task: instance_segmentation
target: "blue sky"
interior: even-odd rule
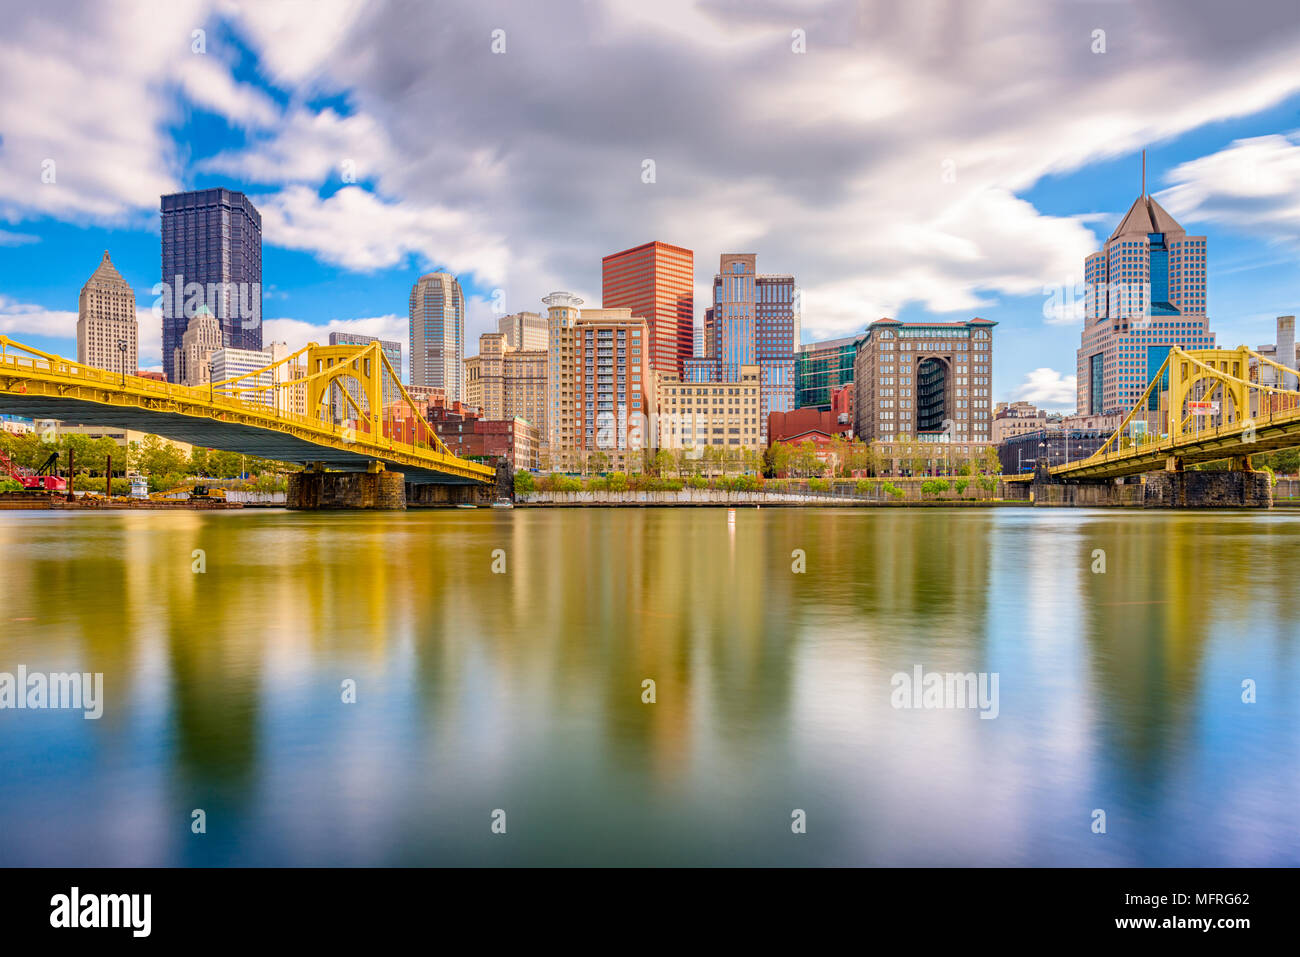
[[[721,252],[757,252],[760,271],[793,272],[803,292],[804,341],[852,334],[877,317],[998,320],[993,396],[1071,409],[1079,324],[1044,317],[1045,288],[1080,281],[1083,257],[1108,235],[1140,190],[1140,149],[1147,147],[1148,187],[1190,233],[1208,236],[1210,322],[1222,345],[1272,342],[1274,316],[1295,313],[1300,295],[1300,29],[1286,5],[1260,4],[1248,19],[1207,7],[1179,18],[1167,4],[990,4],[977,22],[942,3],[927,21],[884,6],[832,3],[744,8],[676,0],[656,5],[557,3],[544,15],[509,4],[450,4],[441,12],[330,0],[305,19],[294,4],[233,5],[184,0],[115,17],[91,3],[56,18],[29,5],[6,4],[7,35],[0,39],[0,144],[0,332],[41,348],[74,356],[77,294],[105,249],[138,296],[142,367],[158,367],[158,321],[149,313],[159,275],[158,195],[217,184],[249,193],[263,212],[264,339],[300,345],[334,327],[405,339],[407,294],[419,273],[442,267],[459,275],[469,298],[468,353],[491,322],[494,293],[508,311],[541,309],[541,296],[565,288],[599,306],[600,256],[656,238],[695,250],[698,320]],[[57,162],[57,182],[40,181],[44,160]],[[657,165],[653,183],[641,176],[647,158]]]

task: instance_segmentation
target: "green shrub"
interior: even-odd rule
[[[514,474],[513,480],[514,490],[516,495],[527,495],[533,493],[536,489],[536,483],[531,473],[527,471],[519,471]]]
[[[830,489],[830,482],[822,478],[810,478],[808,482],[808,487],[810,491],[817,492],[828,492]]]
[[[895,485],[891,482],[887,482],[884,486],[885,492],[895,499],[902,498],[904,494],[903,490]]]

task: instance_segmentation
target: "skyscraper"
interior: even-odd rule
[[[327,343],[332,346],[339,345],[345,345],[364,346],[376,341],[380,343],[381,350],[399,376],[403,375],[402,356],[402,346],[400,342],[389,340],[380,340],[376,337],[344,332],[330,332]]]
[[[755,254],[722,254],[713,289],[713,304],[705,316],[705,343],[707,358],[685,360],[683,378],[695,382],[739,382],[741,366],[758,365],[761,377],[761,423],[764,441],[769,413],[791,411],[795,406],[795,352],[799,337],[799,319],[793,275],[786,274],[757,274]]]
[[[190,319],[186,329],[173,353],[172,362],[175,378],[170,381],[189,386],[204,385],[211,381],[211,356],[222,348],[222,336],[219,323],[204,305],[195,317]]]
[[[568,463],[566,453],[577,448],[575,373],[575,338],[574,331],[584,300],[566,291],[556,291],[542,299],[548,310],[548,339],[546,377],[547,389],[545,431],[541,438],[543,453],[552,468]]]
[[[177,381],[174,356],[190,320],[203,305],[219,320],[224,347],[260,352],[262,341],[262,310],[261,215],[243,193],[217,188],[161,196],[161,242],[162,284],[154,290],[161,293],[164,370],[169,381]]]
[[[465,313],[462,289],[455,277],[445,272],[434,272],[420,277],[412,288],[409,306],[409,324],[411,344],[411,365],[410,380],[412,384],[443,389],[448,402],[464,401],[464,333]]]
[[[691,250],[656,241],[602,257],[602,308],[628,308],[633,316],[646,318],[650,332],[650,364],[657,373],[681,375],[684,361],[692,357],[694,350],[694,281],[693,254]]]
[[[1127,410],[1139,398],[1173,346],[1194,349],[1214,347],[1214,335],[1209,331],[1206,310],[1206,237],[1188,236],[1180,225],[1144,190],[1100,250],[1085,259],[1085,323],[1077,356],[1077,412],[1085,415]]]
[[[99,266],[80,291],[77,327],[77,359],[83,364],[120,373],[134,375],[138,367],[138,329],[134,292],[113,265],[107,249]]]
[[[548,320],[537,313],[529,312],[520,312],[514,314],[498,317],[498,331],[505,336],[505,343],[511,349],[525,351],[546,350],[548,338]]]
[[[465,378],[466,404],[481,409],[484,418],[490,420],[522,418],[537,429],[540,442],[546,434],[547,383],[548,353],[543,349],[517,349],[510,346],[504,332],[481,334],[479,342],[479,354],[465,359]]]

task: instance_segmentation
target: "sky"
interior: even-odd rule
[[[74,358],[77,295],[106,250],[137,295],[142,368],[161,368],[161,321],[152,311],[160,275],[159,196],[218,185],[247,193],[263,215],[263,341],[323,342],[333,328],[407,341],[408,292],[419,274],[441,268],[457,274],[467,295],[467,354],[500,312],[540,311],[546,294],[567,289],[599,307],[601,256],[655,239],[694,249],[698,324],[722,253],[756,252],[760,272],[793,273],[799,288],[804,342],[853,335],[874,319],[995,319],[994,397],[1071,411],[1081,317],[1052,307],[1054,291],[1081,283],[1084,256],[1097,249],[1141,191],[1141,150],[1147,150],[1147,188],[1191,234],[1207,236],[1209,323],[1221,346],[1272,343],[1275,316],[1300,312],[1300,20],[1293,0],[1110,0],[839,2],[744,0],[549,0],[545,3],[160,0],[128,3],[0,1],[0,335]]]

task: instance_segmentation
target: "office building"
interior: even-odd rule
[[[178,345],[173,351],[171,367],[175,378],[170,380],[183,385],[194,387],[206,385],[211,381],[211,356],[222,347],[222,337],[220,325],[216,317],[203,305],[194,317],[190,319]]]
[[[730,452],[746,450],[757,452],[763,448],[762,429],[759,419],[761,397],[760,370],[756,364],[740,367],[740,375],[736,381],[711,383],[684,382],[674,375],[659,378],[659,410],[656,420],[657,446],[669,449],[701,449],[707,446],[719,446]]]
[[[497,324],[497,331],[504,335],[506,343],[511,349],[523,351],[545,351],[548,343],[548,319],[538,313],[528,312],[520,312],[513,314],[499,317]]]
[[[82,364],[122,374],[134,375],[138,367],[138,326],[134,292],[114,266],[106,249],[100,264],[81,289],[78,306],[77,334],[77,360]]]
[[[841,386],[852,383],[856,349],[857,337],[847,337],[827,341],[799,345],[796,355],[795,408],[810,408],[829,409],[833,392]]]
[[[741,365],[757,365],[760,370],[761,389],[760,418],[765,445],[767,417],[774,411],[791,411],[795,406],[795,353],[800,333],[800,325],[793,275],[756,273],[756,254],[723,254],[720,258],[720,269],[714,280],[713,305],[705,314],[705,341],[707,357],[686,360],[682,379],[699,382],[733,382],[738,380]]]
[[[404,374],[402,355],[403,351],[401,342],[389,340],[381,340],[376,337],[336,331],[329,334],[328,341],[329,346],[349,345],[356,346],[366,346],[378,340],[382,352],[400,379]]]
[[[507,464],[514,470],[537,469],[539,457],[538,431],[533,425],[518,418],[495,420],[486,418],[461,406],[453,408],[429,408],[426,420],[451,453],[460,457],[483,461],[496,466]]]
[[[176,351],[191,320],[203,306],[219,320],[223,347],[260,352],[262,345],[262,261],[260,213],[243,193],[217,188],[161,196],[162,334],[163,362],[168,381],[180,381],[175,369]]]
[[[568,454],[579,447],[576,425],[576,395],[574,378],[576,373],[574,332],[584,300],[564,291],[556,291],[544,298],[543,302],[547,307],[548,332],[547,383],[547,406],[541,442],[541,454],[548,467],[560,468],[560,460],[568,461]]]
[[[537,428],[539,436],[546,433],[547,371],[548,353],[544,350],[518,350],[508,345],[506,334],[498,332],[480,335],[479,354],[465,360],[466,404],[479,409],[484,418],[491,420],[522,418]]]
[[[1270,360],[1295,371],[1300,365],[1300,351],[1295,343],[1295,316],[1279,316],[1276,321],[1276,338],[1274,343],[1258,345],[1254,351]],[[1283,373],[1267,363],[1262,363],[1252,357],[1250,365],[1250,380],[1261,385],[1292,390],[1297,390],[1297,375]]]
[[[857,437],[865,441],[893,442],[906,440],[956,444],[959,457],[968,455],[991,442],[992,400],[993,322],[978,317],[965,322],[904,323],[888,317],[874,321],[858,341],[854,375],[855,425]]]
[[[650,334],[649,365],[658,374],[682,375],[684,362],[692,357],[694,350],[694,271],[692,250],[655,240],[602,258],[602,307],[606,309],[627,308],[632,315],[646,319]]]
[[[450,401],[462,401],[464,397],[464,381],[463,377],[465,306],[461,286],[453,276],[444,272],[433,272],[420,277],[412,288],[409,304],[409,327],[411,346],[410,380],[412,384],[442,389]]]
[[[1193,349],[1214,348],[1215,340],[1208,327],[1206,290],[1207,254],[1205,236],[1191,236],[1152,198],[1144,190],[1100,249],[1085,259],[1085,323],[1077,356],[1077,412],[1095,414],[1131,409],[1162,364],[1171,346]]]
[[[243,376],[241,380],[221,390],[224,395],[237,398],[248,403],[271,406],[275,405],[274,390],[262,389],[257,387],[272,385],[275,380],[273,371],[265,370],[274,360],[270,352],[224,348],[213,352],[210,359],[213,382],[217,383]],[[262,369],[258,375],[248,375]],[[288,354],[286,346],[284,354]]]
[[[1048,413],[1024,401],[1000,402],[995,405],[991,426],[991,440],[995,446],[1013,436],[1039,430],[1045,428],[1048,420]]]

